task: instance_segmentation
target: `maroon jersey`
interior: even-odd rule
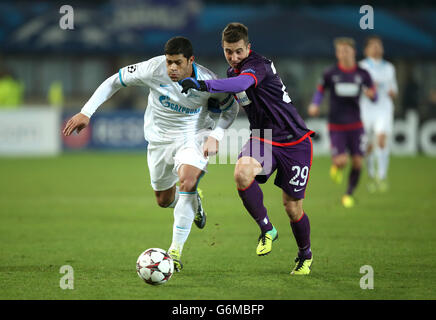
[[[233,77],[245,74],[253,77],[255,81],[254,85],[248,88],[245,92],[241,92],[236,95],[238,102],[244,109],[247,114],[250,125],[250,130],[258,129],[261,136],[264,129],[272,129],[272,141],[283,142],[294,142],[313,133],[306,126],[303,120],[292,103],[285,86],[277,73],[273,63],[266,58],[250,50],[249,56],[241,62],[237,69],[230,67],[227,71],[227,77]]]
[[[360,115],[359,98],[362,91],[362,87],[373,88],[373,83],[371,77],[367,71],[357,66],[350,69],[345,69],[338,65],[329,68],[324,72],[317,90],[322,92],[329,90],[329,105],[328,120],[330,129],[344,130],[361,128],[362,124]]]

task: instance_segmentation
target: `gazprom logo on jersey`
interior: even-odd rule
[[[188,114],[196,114],[200,112],[201,110],[201,108],[199,108],[193,109],[182,106],[172,102],[168,96],[166,96],[163,95],[159,97],[159,100],[162,105],[163,106],[177,112]]]

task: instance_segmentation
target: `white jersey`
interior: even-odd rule
[[[363,93],[360,98],[360,108],[365,112],[379,111],[393,113],[393,103],[391,98],[388,93],[392,90],[396,94],[398,91],[395,70],[395,68],[392,63],[382,59],[378,61],[371,58],[367,58],[359,62],[359,66],[369,72],[372,79],[376,86],[377,94],[377,101],[373,102],[365,95]]]
[[[147,106],[144,117],[144,135],[147,142],[158,143],[191,138],[201,131],[215,126],[207,107],[209,98],[213,97],[220,101],[222,108],[227,111],[222,112],[215,131],[216,135],[210,134],[219,140],[223,134],[223,129],[227,129],[232,123],[238,113],[238,106],[233,96],[227,93],[213,93],[190,90],[188,94],[181,94],[182,86],[177,82],[173,82],[166,73],[166,57],[162,55],[140,63],[121,68],[118,73],[105,81],[97,90],[80,112],[91,117],[101,103],[105,101],[121,87],[136,86],[144,86],[150,89]],[[218,79],[215,74],[203,66],[193,63],[194,76],[199,80]]]

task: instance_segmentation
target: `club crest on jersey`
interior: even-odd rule
[[[175,103],[171,101],[169,97],[164,95],[159,96],[159,100],[163,107],[170,109],[174,111],[186,114],[196,114],[200,112],[202,108],[203,107],[201,107],[194,109],[185,107]]]
[[[333,75],[332,78],[333,83],[334,82],[338,82],[341,81],[341,77],[338,75]]]
[[[362,84],[362,77],[361,79],[360,75],[355,75],[355,82],[360,84],[361,82]]]

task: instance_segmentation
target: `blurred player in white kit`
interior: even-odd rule
[[[381,38],[374,34],[366,39],[364,50],[364,54],[366,58],[359,62],[359,66],[368,71],[375,84],[377,89],[378,99],[374,102],[369,99],[363,94],[360,99],[361,115],[364,126],[367,144],[366,157],[368,174],[370,178],[367,189],[371,192],[379,191],[384,192],[388,190],[387,175],[389,163],[389,143],[393,127],[394,109],[393,100],[396,96],[398,92],[395,69],[393,64],[383,59],[384,50]]]
[[[174,218],[172,242],[168,252],[174,261],[175,271],[182,270],[181,256],[183,246],[187,239],[193,222],[200,228],[204,227],[206,218],[197,189],[198,182],[206,171],[209,157],[217,153],[219,141],[223,138],[225,130],[232,124],[238,112],[238,104],[232,95],[221,93],[197,92],[181,93],[182,88],[179,81],[187,77],[203,80],[216,79],[216,75],[206,68],[194,62],[193,50],[190,41],[182,36],[169,39],[165,46],[165,55],[158,56],[145,61],[122,68],[100,85],[78,114],[74,115],[66,124],[63,133],[68,136],[75,131],[79,132],[88,125],[93,113],[106,101],[122,87],[133,86],[149,87],[148,105],[144,117],[144,136],[148,142],[147,159],[152,187],[154,191],[158,205],[165,208],[174,208]],[[218,108],[222,111],[216,124],[209,115],[209,107],[212,98],[214,109]]]

